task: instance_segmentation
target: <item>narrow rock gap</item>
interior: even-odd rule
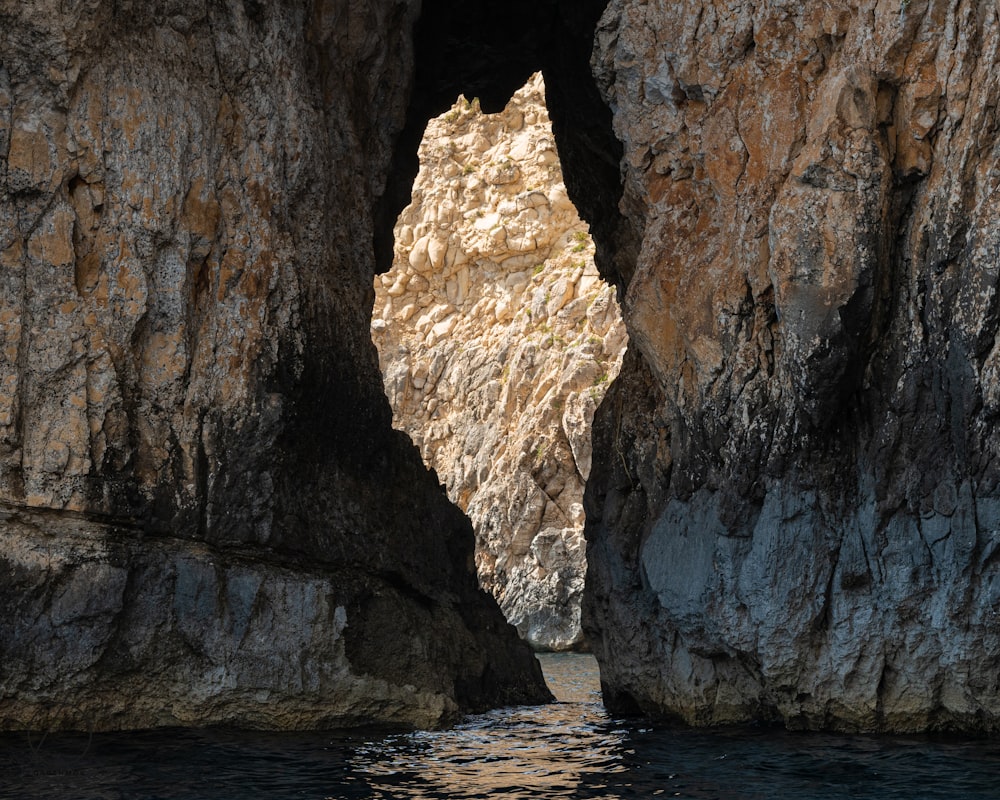
[[[567,194],[546,107],[543,79],[536,73],[498,114],[483,114],[478,99],[460,97],[451,109],[430,122],[420,148],[420,165],[410,205],[398,217],[392,268],[376,278],[372,331],[396,427],[408,433],[446,487],[450,498],[470,516],[477,534],[476,561],[481,584],[495,595],[506,616],[535,648],[545,650],[579,649],[585,646],[579,618],[585,567],[583,492],[591,461],[590,429],[594,411],[619,369],[627,338],[613,288],[602,281],[594,263],[594,243]]]

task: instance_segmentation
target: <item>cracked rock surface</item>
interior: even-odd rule
[[[3,2],[0,6],[0,613],[0,727],[99,729],[214,724],[290,728],[366,723],[441,725],[465,710],[547,697],[536,662],[475,579],[471,526],[447,500],[407,439],[393,430],[368,329],[372,297],[374,220],[413,85],[415,2],[176,0],[157,2]]]
[[[601,665],[606,700],[612,708],[670,715],[699,725],[773,718],[793,727],[896,731],[955,729],[996,732],[1000,726],[1000,438],[998,420],[998,127],[1000,21],[996,4],[934,0],[748,4],[611,0],[599,25],[593,65],[624,147],[622,212],[638,235],[638,259],[623,280],[631,350],[595,421],[594,466],[588,492],[588,579],[583,619]]]

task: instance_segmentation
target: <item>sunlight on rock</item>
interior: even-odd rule
[[[590,427],[596,407],[619,368],[627,337],[613,289],[601,280],[594,264],[594,245],[566,192],[545,105],[542,77],[537,74],[515,95],[503,113],[484,115],[475,100],[460,98],[451,110],[429,123],[420,151],[421,168],[414,185],[412,204],[398,218],[394,267],[377,278],[372,329],[396,426],[409,434],[446,485],[451,499],[470,515],[477,533],[476,559],[481,583],[495,595],[507,617],[536,648],[561,650],[581,646],[580,607],[585,567],[582,495],[591,464]]]

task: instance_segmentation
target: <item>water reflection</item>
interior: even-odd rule
[[[521,798],[558,797],[621,799],[664,797],[725,800],[869,798],[873,800],[1000,800],[1000,743],[791,734],[773,730],[696,731],[616,720],[608,716],[600,702],[596,664],[587,656],[546,656],[542,667],[559,702],[547,706],[513,708],[470,718],[453,730],[404,734],[253,734],[216,731],[165,731],[103,736],[0,736],[0,800],[64,798],[75,800],[252,800],[388,798]]]
[[[576,797],[581,786],[603,788],[616,772],[625,771],[620,743],[624,732],[563,711],[557,706],[517,709],[473,718],[448,733],[425,733],[374,743],[357,751],[352,765],[358,773],[366,775],[376,797],[398,797],[401,783],[408,788],[407,797],[476,798],[486,796],[517,797]]]
[[[1000,746],[983,741],[945,742],[926,739],[792,734],[780,730],[744,728],[706,732],[610,719],[600,702],[598,668],[589,656],[542,656],[546,677],[559,702],[545,707],[512,709],[476,717],[451,731],[400,736],[372,743],[354,752],[353,771],[366,777],[374,797],[463,798],[502,797],[507,798],[560,797],[626,799],[654,797],[707,798],[722,800],[872,798],[995,800],[1000,797]]]

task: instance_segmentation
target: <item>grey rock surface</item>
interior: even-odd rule
[[[775,719],[791,727],[876,731],[957,730],[996,732],[1000,727],[1000,541],[997,408],[997,244],[1000,234],[995,174],[1000,154],[995,116],[1000,22],[996,5],[939,1],[740,5],[704,0],[664,3],[612,0],[599,26],[593,65],[624,147],[622,211],[636,235],[638,258],[622,280],[632,350],[595,420],[594,466],[587,496],[588,576],[583,622],[601,666],[606,702],[613,709],[671,716],[699,725]]]
[[[289,728],[367,723],[441,725],[465,710],[548,697],[537,664],[474,578],[472,527],[450,503],[407,439],[392,430],[369,328],[378,223],[414,88],[414,29],[419,3],[387,0],[260,3],[217,0],[70,3],[3,0],[0,4],[0,518],[0,727],[101,729],[176,724]]]

